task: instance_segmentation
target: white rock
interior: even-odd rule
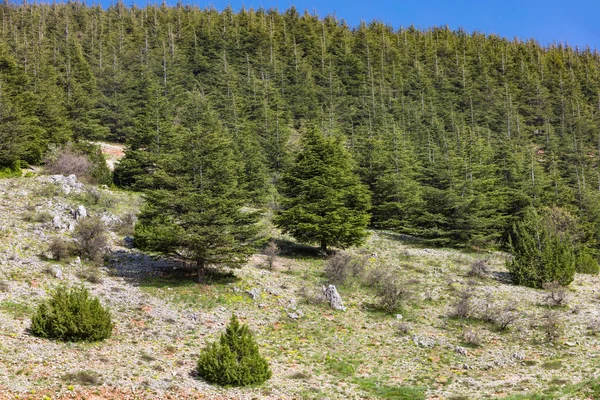
[[[344,310],[346,309],[343,304],[341,297],[337,291],[336,287],[333,285],[329,285],[326,289],[324,285],[323,287],[323,292],[325,296],[329,301],[332,308],[338,310]]]
[[[59,216],[57,215],[53,217],[52,224],[55,230],[56,229],[62,229],[63,225]]]
[[[79,205],[76,211],[75,212],[75,219],[77,220],[87,217],[88,214],[86,209],[83,205]]]

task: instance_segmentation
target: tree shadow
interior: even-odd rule
[[[175,287],[197,285],[197,271],[194,263],[167,257],[152,256],[143,253],[118,250],[109,254],[107,265],[110,275],[121,277],[135,285],[142,286],[150,286],[158,288],[165,287]],[[240,280],[232,271],[208,267],[206,271],[202,285],[216,285],[233,283]]]
[[[280,250],[279,256],[282,256],[294,259],[322,259],[325,257],[322,253],[318,247],[305,245],[286,239],[274,239],[275,242]]]

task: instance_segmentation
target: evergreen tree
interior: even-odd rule
[[[303,135],[301,142],[301,150],[289,170],[282,179],[281,189],[283,210],[275,217],[275,224],[281,229],[303,243],[317,243],[325,253],[328,246],[346,247],[361,244],[367,236],[366,228],[369,221],[370,197],[368,190],[361,182],[353,170],[353,164],[349,154],[344,148],[341,141],[335,138],[325,138],[318,129],[312,128]]]
[[[547,210],[540,214],[534,208],[530,208],[525,211],[523,220],[513,226],[513,232],[509,242],[509,247],[513,255],[513,259],[507,263],[507,267],[511,273],[515,283],[526,286],[541,288],[544,283],[556,282],[565,286],[571,283],[574,277],[576,262],[575,250],[572,241],[572,237],[568,230],[560,230],[556,220],[552,220],[557,214]]]
[[[266,359],[259,354],[258,346],[247,325],[239,323],[237,317],[233,315],[225,331],[218,341],[208,345],[202,352],[197,366],[199,375],[208,381],[221,385],[244,386],[260,384],[270,379],[272,373]]]
[[[238,169],[227,133],[214,114],[200,98],[192,95],[188,109],[190,114],[174,135],[172,150],[163,152],[158,160],[158,169],[152,174],[151,188],[145,192],[146,201],[135,230],[136,241],[141,248],[160,252],[196,262],[199,283],[203,280],[206,266],[213,264],[239,268],[253,250],[249,245],[249,241],[256,232],[257,213],[241,209],[247,197],[238,185]]]

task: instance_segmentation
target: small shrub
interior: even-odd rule
[[[48,198],[52,198],[60,196],[63,192],[60,186],[56,184],[46,184],[34,192],[36,193],[35,194],[41,197]]]
[[[457,295],[457,299],[454,310],[451,316],[463,319],[464,318],[468,318],[473,315],[474,309],[472,302],[473,292],[470,288],[466,288],[459,291]]]
[[[278,255],[279,255],[280,251],[280,250],[275,241],[271,240],[263,251],[263,254],[267,256],[267,266],[269,269],[273,269],[274,264]]]
[[[329,259],[325,267],[325,274],[331,284],[342,285],[351,277],[361,277],[364,271],[366,260],[362,258],[355,257],[343,251],[338,251],[331,257]]]
[[[137,217],[136,213],[132,212],[128,212],[120,217],[119,222],[115,225],[115,229],[120,235],[127,236],[132,236],[134,233],[134,226],[137,221]]]
[[[488,276],[489,272],[489,268],[488,268],[486,260],[477,260],[471,264],[471,268],[467,274],[469,277],[484,278]]]
[[[303,286],[299,289],[298,294],[301,299],[308,304],[313,305],[325,303],[328,301],[323,292],[323,290],[315,287],[310,288],[306,286]]]
[[[68,242],[63,239],[58,237],[54,237],[50,242],[48,249],[48,252],[51,254],[53,259],[57,261],[61,261],[66,259],[71,256],[74,250],[72,243]]]
[[[8,283],[4,281],[0,281],[0,292],[8,292],[10,287]]]
[[[98,341],[111,337],[113,325],[109,311],[103,308],[98,299],[90,297],[88,290],[83,287],[69,289],[64,286],[59,286],[54,292],[51,298],[41,303],[31,321],[31,331],[34,335],[46,338],[51,338],[66,341]]]
[[[497,311],[492,318],[492,321],[499,331],[503,331],[507,330],[518,318],[518,315],[512,307],[507,306],[502,308],[498,308]]]
[[[75,227],[74,236],[78,243],[78,246],[81,256],[86,256],[95,263],[101,263],[102,260],[108,245],[107,230],[103,221],[98,217],[87,217],[79,221]]]
[[[378,307],[382,310],[388,313],[394,313],[401,310],[402,303],[412,297],[412,293],[407,282],[403,282],[397,277],[398,272],[389,267],[381,266],[370,271],[363,280],[363,284],[368,287],[373,288],[378,299]]]
[[[82,269],[77,273],[77,277],[91,283],[95,284],[99,284],[103,282],[103,280],[100,274],[100,272],[98,268],[94,266],[91,266],[86,268]]]
[[[45,223],[49,222],[53,220],[53,218],[51,214],[47,212],[43,212],[27,211],[27,212],[23,214],[23,220],[27,222],[36,223]]]
[[[462,333],[462,339],[466,344],[477,347],[481,345],[482,344],[482,340],[478,332],[475,331],[471,329],[465,329]]]
[[[596,318],[588,323],[588,329],[592,335],[596,335],[600,334],[600,319],[598,318]]]
[[[567,304],[567,294],[565,288],[557,282],[549,282],[543,284],[543,288],[547,291],[546,295],[544,299],[551,306],[561,306]]]
[[[94,371],[87,370],[83,371],[79,371],[74,373],[68,373],[61,378],[68,383],[75,383],[86,386],[94,386],[101,385],[102,383],[100,375]]]
[[[258,346],[246,324],[240,325],[237,317],[233,315],[225,333],[223,333],[218,341],[208,345],[201,353],[197,367],[199,375],[208,381],[221,385],[244,386],[261,384],[270,379],[272,374],[266,359],[259,354]]]
[[[74,150],[72,146],[66,146],[57,148],[50,152],[45,159],[45,169],[49,174],[64,175],[75,175],[79,178],[85,178],[89,179],[93,167],[92,163],[86,155]]]
[[[387,279],[379,283],[379,284],[376,288],[376,292],[380,308],[386,312],[391,314],[401,310],[403,301],[407,300],[412,294],[412,293],[404,283],[396,279]]]
[[[543,317],[541,328],[545,335],[546,340],[549,342],[554,342],[558,340],[561,336],[563,332],[563,323],[561,315],[559,312],[550,310]]]
[[[405,336],[403,335],[408,335],[410,334],[412,330],[410,324],[409,324],[405,322],[401,322],[397,324],[396,328],[396,332],[400,335]]]
[[[577,256],[576,267],[576,272],[586,274],[597,275],[600,271],[600,267],[597,258],[592,255],[589,251],[583,251]]]

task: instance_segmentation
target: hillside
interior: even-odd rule
[[[347,310],[335,311],[319,301],[320,285],[330,283],[322,271],[328,261],[311,249],[275,234],[282,251],[272,269],[267,269],[265,256],[257,254],[235,274],[212,274],[206,285],[200,285],[176,261],[151,257],[122,245],[128,213],[135,212],[141,202],[136,194],[87,186],[63,177],[37,176],[0,180],[0,281],[0,398],[84,398],[278,398],[436,398],[440,399],[499,398],[520,393],[546,393],[548,398],[595,398],[599,393],[597,355],[599,347],[598,276],[579,275],[567,289],[565,305],[553,306],[546,299],[547,291],[514,286],[504,267],[505,254],[488,252],[470,253],[447,249],[431,249],[410,238],[383,231],[374,231],[364,246],[351,251],[368,271],[390,269],[399,278],[406,293],[400,310],[389,314],[380,309],[373,289],[352,278],[338,288]],[[64,343],[36,338],[27,331],[35,305],[60,282],[85,285],[111,309],[116,325],[112,338],[97,344]],[[233,312],[251,327],[273,370],[273,378],[259,388],[225,389],[207,384],[193,374],[200,349],[219,335]],[[68,210],[84,204],[90,215],[102,216],[112,230],[108,262],[98,270],[75,258],[60,262],[48,259],[47,247],[52,237],[70,238],[69,223],[75,223]],[[556,313],[561,328],[556,339],[549,343],[544,317],[550,310]],[[467,276],[476,260],[484,260],[489,272],[480,278]],[[472,293],[464,317],[453,316],[463,292]],[[498,317],[508,315],[513,322],[502,331]],[[488,314],[492,322],[482,320]]]
[[[391,27],[376,21],[352,27],[333,16],[319,16],[296,10],[250,9],[217,11],[189,5],[130,7],[119,1],[107,9],[75,1],[64,4],[0,4],[3,25],[0,30],[0,79],[3,95],[0,123],[0,169],[42,163],[48,145],[84,140],[117,142],[127,145],[127,157],[115,171],[115,184],[140,190],[152,185],[146,178],[190,136],[206,128],[207,114],[219,121],[216,131],[230,142],[236,157],[238,180],[247,189],[250,201],[260,205],[276,203],[279,178],[288,170],[297,150],[299,138],[315,128],[325,136],[339,138],[352,154],[357,173],[373,195],[371,227],[416,235],[435,244],[503,248],[508,230],[528,206],[565,208],[579,220],[585,245],[595,258],[598,254],[600,215],[599,204],[600,58],[596,50],[556,44],[545,47],[532,40],[523,41],[439,27],[425,29]]]

